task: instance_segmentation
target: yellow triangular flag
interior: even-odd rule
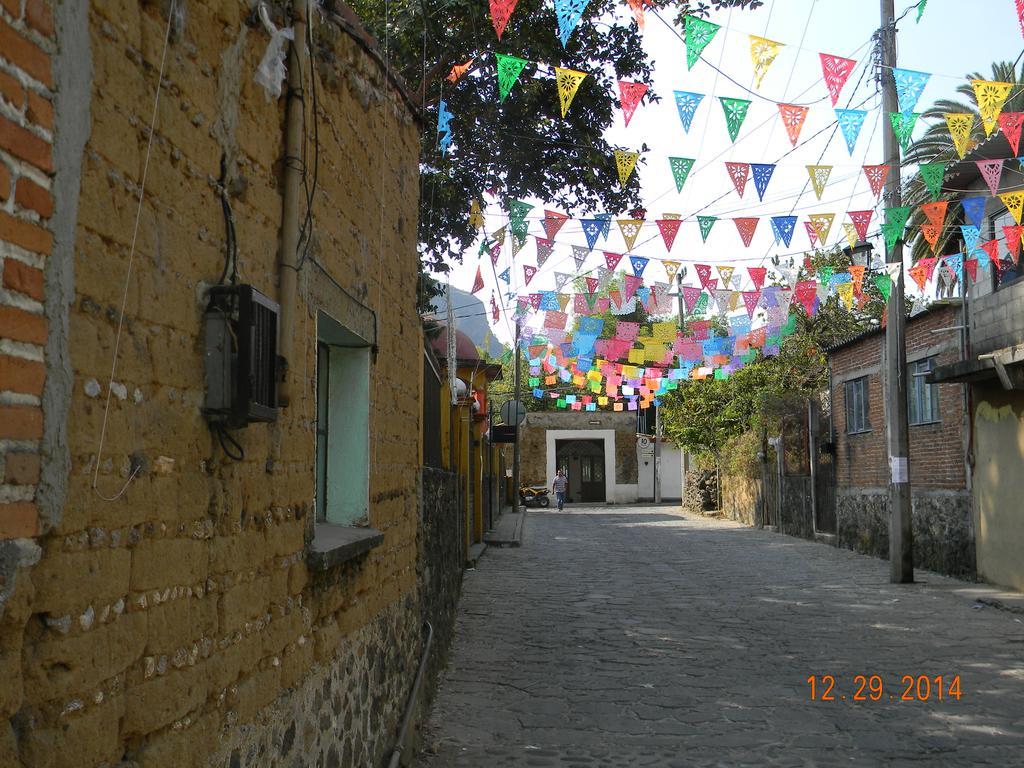
[[[735,267],[731,266],[717,266],[717,270],[721,278],[723,287],[728,288],[734,271]]]
[[[851,223],[843,223],[843,229],[850,247],[853,248],[857,245],[859,237],[855,226]]]
[[[1010,213],[1012,214],[1017,225],[1021,225],[1022,215],[1022,211],[1024,211],[1024,192],[1009,192],[998,195],[999,197]]]
[[[643,224],[643,220],[633,219],[618,219],[617,222],[626,245],[626,251],[632,250]]]
[[[681,214],[675,213],[663,213],[662,218],[665,220],[678,220],[682,219]]]
[[[741,293],[738,291],[730,291],[729,294],[728,304],[728,308],[730,311],[734,311],[739,308],[739,304],[741,299]]]
[[[681,261],[663,260],[662,263],[663,267],[670,282],[673,281],[681,265]]]
[[[960,158],[963,159],[969,147],[971,130],[973,125],[974,115],[970,113],[945,113],[944,116],[956,150]]]
[[[783,44],[750,34],[750,53],[754,68],[755,88],[759,88],[764,76],[777,55]]]
[[[587,73],[564,68],[556,67],[556,82],[561,108],[561,115],[564,118],[574,97],[582,82],[587,77]]]
[[[469,223],[472,227],[478,230],[483,229],[485,225],[485,222],[479,202],[476,200],[472,200],[471,205]]]
[[[987,136],[991,135],[996,126],[999,115],[1013,87],[1011,83],[995,81],[972,80],[972,84],[977,101],[981,118]]]
[[[834,220],[834,214],[830,213],[823,213],[821,214],[810,214],[808,218],[816,232],[822,245],[824,245]]]
[[[853,298],[854,286],[852,282],[847,282],[839,284],[837,291],[843,303],[849,311],[853,309]]]
[[[558,293],[557,298],[562,312],[566,311],[566,309],[570,300],[570,296],[567,294]]]
[[[825,187],[833,167],[830,165],[808,165],[807,168],[811,183],[817,198],[820,201],[822,197]]]
[[[615,150],[614,154],[620,185],[624,186],[633,172],[639,157],[639,153]]]

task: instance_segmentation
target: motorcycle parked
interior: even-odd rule
[[[519,492],[521,505],[527,507],[537,507],[546,508],[550,506],[549,489],[544,486],[522,486]]]

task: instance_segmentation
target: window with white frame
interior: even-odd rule
[[[847,434],[853,434],[870,431],[870,424],[868,418],[868,377],[866,376],[845,382],[845,395],[846,429]]]
[[[926,383],[926,377],[935,367],[936,357],[932,356],[918,361],[908,363],[908,420],[911,425],[919,425],[935,423],[941,420],[939,410],[939,392],[938,385]]]

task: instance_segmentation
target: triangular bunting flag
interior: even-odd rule
[[[506,284],[510,284],[510,270],[511,269],[507,268],[498,275],[499,279],[503,280]]]
[[[484,286],[484,282],[482,276],[481,269],[478,265],[471,293],[476,293],[481,290]]]
[[[705,295],[701,289],[693,286],[684,286],[682,289],[684,306],[687,313],[692,312],[695,308],[701,297]]]
[[[889,115],[892,128],[900,144],[905,152],[909,150],[912,139],[912,133],[918,117],[920,113],[910,113],[909,115],[898,112],[893,112]]]
[[[783,122],[792,145],[795,147],[798,141],[803,126],[809,110],[807,106],[803,106],[788,104],[779,104],[778,106],[781,118]]]
[[[708,237],[718,217],[710,216],[699,216],[698,214],[697,218],[702,238],[702,241],[706,243]]]
[[[587,73],[565,68],[555,67],[555,77],[562,117],[564,118],[570,106],[572,101],[582,82],[588,75]]]
[[[664,260],[661,262],[667,277],[670,282],[674,280],[681,265],[681,262],[668,260]]]
[[[1018,263],[1022,244],[1024,240],[1024,228],[1020,225],[1005,225],[1002,227],[1004,235],[1005,246],[1015,265]]]
[[[809,221],[803,222],[809,240],[812,247],[816,246],[818,242],[818,234],[817,229],[813,223]]]
[[[643,273],[649,260],[645,258],[637,256],[629,256],[630,263],[635,275],[639,278]]]
[[[928,73],[896,68],[891,71],[895,81],[899,110],[905,115],[912,113],[930,77]]]
[[[890,170],[890,165],[864,165],[863,170],[869,182],[872,192],[876,197],[880,196],[886,179]]]
[[[758,194],[759,200],[763,202],[765,192],[774,172],[776,166],[773,164],[751,164],[751,169],[756,190]]]
[[[545,210],[542,225],[545,231],[547,238],[553,240],[559,231],[568,219],[568,215],[558,212],[549,210]]]
[[[917,285],[920,291],[924,291],[928,278],[928,269],[923,265],[919,263],[909,269],[908,272],[911,277]]]
[[[584,264],[589,253],[589,249],[578,245],[573,245],[572,248],[573,252],[573,256],[575,263],[577,272],[581,270],[583,265]]]
[[[721,26],[687,14],[685,18],[684,39],[687,55],[688,70],[692,68],[699,58],[701,53],[711,41]]]
[[[614,270],[622,258],[622,254],[613,253],[605,251],[604,254],[608,270]]]
[[[720,265],[716,267],[722,282],[723,286],[728,286],[731,282],[735,267],[728,265]]]
[[[620,97],[620,102],[626,127],[628,125],[636,109],[643,97],[648,92],[648,85],[644,83],[625,81],[619,80],[618,85]]]
[[[854,149],[867,114],[867,112],[862,110],[848,109],[835,109],[836,118],[847,145],[849,156],[853,155]]]
[[[834,213],[820,213],[818,214],[810,214],[808,218],[816,232],[822,245],[824,245],[830,232],[834,219]]]
[[[983,178],[991,191],[992,196],[997,196],[1001,176],[1004,162],[1003,158],[994,160],[978,160],[976,163]]]
[[[1022,222],[1022,210],[1024,210],[1024,192],[1000,193],[999,198],[1007,208],[1019,226]]]
[[[470,226],[477,230],[483,229],[485,225],[485,221],[479,201],[473,200],[471,203],[469,222]]]
[[[761,297],[761,293],[758,289],[754,291],[746,291],[742,292],[742,298],[749,317],[752,318],[759,302]]]
[[[772,229],[776,244],[783,243],[786,247],[790,246],[798,218],[791,215],[789,216],[775,216],[770,219]]]
[[[502,103],[507,97],[528,62],[527,60],[513,56],[496,53],[497,70],[499,89],[499,99]]]
[[[873,281],[881,294],[885,302],[888,302],[891,293],[892,281],[891,277],[887,274],[884,273],[874,276]]]
[[[544,264],[552,252],[555,245],[553,241],[547,239],[535,237],[537,248],[537,263],[538,267]]]
[[[537,268],[530,265],[523,265],[525,285],[529,285],[530,282],[534,276],[537,271]]]
[[[710,265],[700,264],[695,264],[694,266],[701,284],[704,289],[709,289],[713,282],[711,277],[712,273],[712,268]]]
[[[587,287],[587,291],[589,294],[593,294],[597,292],[600,282],[598,278],[587,276],[585,280]]]
[[[937,201],[935,202],[927,203],[920,206],[922,212],[929,223],[941,228],[944,223],[948,207],[948,201]]]
[[[824,80],[830,96],[833,107],[837,104],[840,93],[848,78],[856,65],[856,61],[837,56],[820,53],[820,57]]]
[[[812,186],[818,200],[821,200],[824,190],[831,173],[833,166],[829,165],[810,165],[806,166]]]
[[[674,91],[675,99],[680,119],[685,132],[689,131],[696,111],[704,96],[703,94],[690,92],[678,91]]]
[[[859,240],[859,236],[855,226],[851,223],[845,221],[842,225],[850,249],[855,248]]]
[[[868,240],[868,228],[874,213],[874,210],[862,210],[860,211],[849,211],[848,215],[853,223],[855,230],[860,241],[864,241]]]
[[[748,267],[747,270],[750,278],[756,290],[760,291],[763,287],[768,268],[762,267]]]
[[[912,209],[908,206],[907,207],[887,208],[885,211],[886,222],[882,225],[882,231],[884,235],[887,250],[891,251],[897,241],[903,237],[907,220]]]
[[[593,250],[602,231],[602,222],[596,219],[581,219],[580,222],[587,240],[588,249]]]
[[[636,219],[618,219],[616,221],[619,226],[621,233],[626,244],[626,251],[632,250],[642,227],[643,221]]]
[[[454,84],[468,72],[475,60],[475,58],[471,58],[462,64],[453,66],[449,74],[446,78],[448,81]]]
[[[554,5],[558,27],[558,37],[564,48],[569,38],[579,22],[588,5],[591,0],[554,0]]]
[[[925,240],[931,247],[933,252],[935,251],[939,237],[942,230],[942,225],[937,225],[930,223],[920,225],[921,233]]]
[[[752,101],[743,99],[726,97],[719,97],[724,111],[728,133],[732,141],[735,143],[751,102]]]
[[[1013,88],[1013,83],[993,81],[973,80],[972,84],[986,136],[990,136],[997,124],[998,117]]]
[[[681,224],[680,220],[661,219],[656,222],[663,238],[667,251],[671,251],[673,245]]]
[[[639,157],[639,153],[619,150],[615,150],[614,154],[619,181],[621,186],[625,186],[629,178],[632,174]]]
[[[726,164],[728,173],[739,196],[742,198],[749,175],[750,169],[750,165],[746,163],[732,162],[727,161]]]
[[[502,242],[496,242],[491,245],[489,252],[490,258],[492,262],[492,265],[496,265],[500,257],[502,248]]]
[[[998,119],[998,123],[1006,138],[1015,156],[1019,153],[1019,148],[1022,125],[1024,122],[1024,113],[1020,112],[1004,112],[999,115]]]
[[[516,200],[512,200],[507,203],[507,212],[509,217],[510,223],[519,222],[523,222],[528,213],[535,207],[527,202]]]
[[[678,192],[681,192],[684,184],[694,164],[695,160],[690,158],[670,157],[669,160],[671,170]]]
[[[919,172],[923,182],[930,193],[933,200],[937,200],[941,193],[941,189],[944,178],[946,163],[942,162],[933,162],[919,165]]]
[[[944,115],[948,129],[959,157],[963,159],[970,146],[971,142],[970,134],[973,125],[974,117],[973,113],[945,113]]]
[[[490,0],[490,8],[492,23],[498,38],[500,40],[504,30],[512,14],[518,0]]]
[[[968,256],[972,256],[977,248],[980,237],[980,229],[973,225],[961,225],[960,228],[964,243],[966,252]]]
[[[759,217],[740,217],[733,220],[744,243],[745,247],[749,247],[759,221]]]
[[[766,73],[776,57],[783,44],[750,34],[750,54],[754,69],[754,87],[759,89]]]
[[[985,197],[970,197],[961,199],[961,203],[966,219],[974,226],[980,228],[982,225],[986,203]]]

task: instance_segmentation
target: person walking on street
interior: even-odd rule
[[[562,511],[564,506],[566,493],[568,485],[568,481],[564,469],[559,468],[552,485],[552,489],[555,494],[559,511]]]

